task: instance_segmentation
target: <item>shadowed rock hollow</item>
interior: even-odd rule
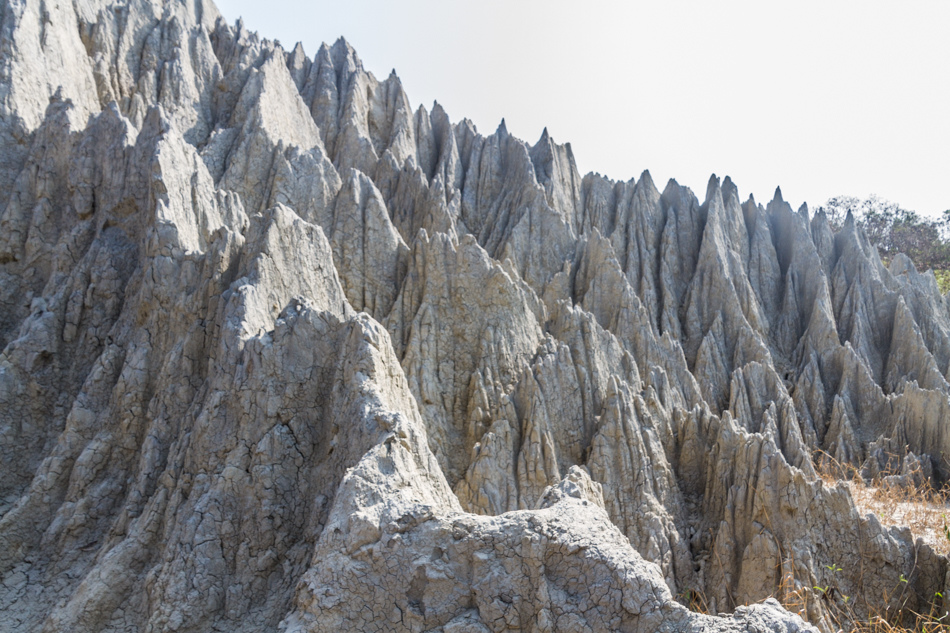
[[[853,465],[869,476],[920,462],[938,483],[950,479],[950,309],[932,277],[899,256],[887,268],[853,221],[834,234],[824,216],[790,208],[779,193],[764,207],[714,175],[701,199],[672,180],[660,191],[647,173],[625,183],[577,173],[571,149],[544,134],[533,147],[499,129],[487,137],[435,106],[413,111],[396,74],[378,81],[343,39],[309,57],[226,23],[209,1],[4,1],[0,21],[0,613],[6,631],[443,631],[797,631],[809,627],[772,597],[826,632],[845,595],[858,615],[900,607],[925,612],[945,584],[948,562],[910,534],[859,514],[845,486],[829,486],[815,475],[819,458]],[[698,614],[682,606],[697,595],[724,618]]]

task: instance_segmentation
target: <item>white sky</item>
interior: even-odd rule
[[[217,0],[221,12],[232,22],[243,15],[247,27],[290,48],[299,40],[312,58],[320,44],[344,36],[354,46],[367,69],[383,80],[394,67],[413,105],[441,103],[453,121],[470,118],[482,134],[492,134],[503,116],[510,132],[533,145],[546,125],[555,142],[570,142],[581,174],[593,170],[624,181],[648,168],[660,188],[672,177],[704,197],[708,175],[732,176],[744,200],[751,192],[762,203],[769,201],[777,184],[794,207],[806,200],[812,207],[835,195],[867,196],[873,193],[930,216],[950,208],[950,1],[800,0],[794,2],[653,0],[649,2],[506,0],[457,1],[451,0],[337,0],[332,2],[291,0]]]

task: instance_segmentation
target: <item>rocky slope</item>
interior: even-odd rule
[[[789,208],[778,191],[768,206],[742,200],[732,181],[712,177],[702,200],[672,180],[661,192],[647,173],[625,183],[577,173],[570,147],[544,135],[533,147],[499,129],[483,137],[468,120],[453,123],[440,106],[413,111],[396,75],[378,81],[343,39],[309,57],[225,22],[205,0],[4,0],[0,17],[0,588],[0,617],[7,631],[505,631],[802,630],[808,626],[770,596],[826,631],[836,611],[926,610],[945,585],[948,562],[905,530],[883,528],[873,516],[860,517],[845,486],[829,486],[815,475],[821,460],[875,474],[918,467],[939,483],[949,478],[950,308],[932,278],[899,256],[887,268],[852,221],[835,234],[823,216]],[[698,595],[720,618],[687,610]]]

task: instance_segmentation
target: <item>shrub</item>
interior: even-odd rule
[[[898,253],[904,253],[913,261],[918,270],[933,269],[943,293],[950,287],[950,208],[937,219],[926,218],[913,211],[902,208],[897,204],[873,195],[866,199],[844,196],[831,198],[816,210],[824,212],[835,232],[842,227],[849,212],[853,215],[855,222],[863,228],[871,243],[877,247],[882,258],[888,261]]]

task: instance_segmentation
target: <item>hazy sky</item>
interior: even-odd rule
[[[891,2],[864,1],[730,2],[653,0],[649,3],[536,0],[457,2],[450,0],[340,0],[333,2],[286,0],[217,0],[221,12],[232,22],[242,15],[248,27],[291,48],[300,40],[311,57],[322,42],[333,43],[341,34],[355,47],[366,68],[382,79],[395,67],[413,105],[441,103],[453,121],[470,118],[482,134],[492,134],[503,116],[511,133],[533,144],[546,126],[557,143],[571,142],[580,173],[596,171],[624,181],[648,168],[661,189],[669,177],[692,188],[701,199],[710,173],[732,176],[744,200],[751,192],[759,202],[768,202],[777,184],[794,207],[806,200],[812,207],[839,193],[864,197],[872,192],[928,215],[950,209],[950,0]]]

